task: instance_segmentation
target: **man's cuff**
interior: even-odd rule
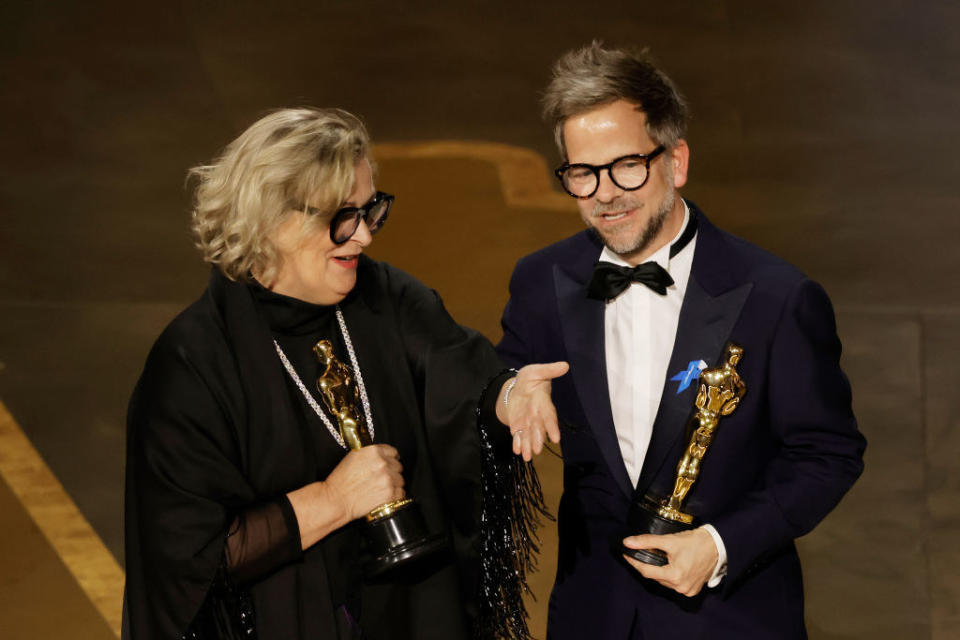
[[[701,528],[707,531],[712,537],[717,549],[718,555],[718,559],[713,572],[707,582],[707,587],[712,588],[717,587],[725,576],[727,571],[727,555],[724,543],[721,537],[715,528],[710,524],[704,524]]]

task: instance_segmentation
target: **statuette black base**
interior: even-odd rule
[[[387,516],[365,524],[364,532],[368,551],[372,557],[364,564],[364,576],[370,579],[381,578],[388,574],[401,569],[405,570],[413,565],[418,565],[446,550],[449,546],[447,538],[444,534],[429,534],[425,521],[419,507],[414,501]]]
[[[657,535],[671,534],[693,529],[695,525],[666,518],[657,513],[659,500],[646,496],[640,504],[635,504],[628,517],[628,535],[652,534]],[[631,549],[621,544],[621,551],[628,556],[647,564],[661,566],[668,564],[668,559],[665,553],[658,549]]]

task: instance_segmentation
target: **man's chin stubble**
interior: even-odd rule
[[[662,229],[668,214],[672,208],[672,203],[663,203],[671,205],[662,207],[652,219],[648,220],[638,237],[619,242],[607,236],[588,221],[586,222],[601,239],[606,247],[619,256],[625,256],[646,250]]]

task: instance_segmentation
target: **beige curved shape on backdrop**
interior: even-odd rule
[[[462,158],[485,161],[496,166],[504,201],[511,206],[566,210],[571,210],[571,199],[566,195],[553,190],[548,179],[552,172],[541,155],[529,149],[499,143],[460,141],[428,141],[409,143],[388,143],[373,145],[373,156],[379,160],[442,158]]]

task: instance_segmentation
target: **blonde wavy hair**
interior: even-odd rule
[[[230,279],[245,281],[254,273],[262,282],[271,282],[282,260],[270,239],[274,231],[291,211],[303,210],[306,205],[328,212],[331,216],[303,216],[303,233],[307,234],[328,224],[333,213],[353,190],[355,163],[369,156],[369,137],[363,124],[356,116],[339,109],[296,108],[277,110],[257,121],[226,147],[211,164],[193,167],[188,176],[197,180],[192,213],[192,230],[205,261],[214,264]]]

